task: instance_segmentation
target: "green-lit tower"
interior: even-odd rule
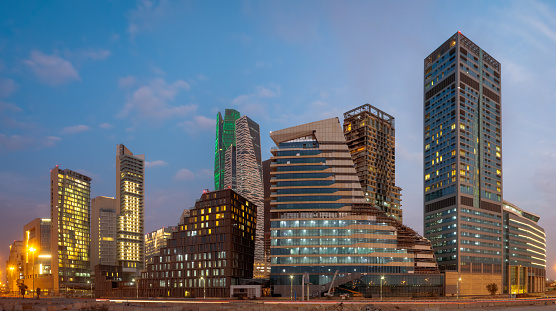
[[[217,114],[216,135],[215,146],[215,157],[214,174],[215,190],[222,190],[224,186],[225,158],[226,149],[236,145],[236,130],[235,126],[236,120],[240,118],[241,114],[235,109],[226,109],[224,119],[219,111]]]

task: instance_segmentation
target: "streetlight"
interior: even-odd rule
[[[291,284],[290,285],[290,300],[293,300],[293,275],[290,275]]]
[[[31,247],[29,247],[29,251],[33,252],[32,253],[32,259],[33,257],[32,266],[32,274],[33,272],[32,279],[32,290],[34,296],[34,277],[35,279],[34,270],[34,253],[36,250],[35,248]]]
[[[384,299],[383,298],[383,289],[382,291],[383,285],[383,281],[385,277],[383,276],[381,276],[380,289],[380,300]]]
[[[461,281],[461,276],[458,280],[457,285],[457,298],[459,301],[459,285]]]
[[[199,279],[203,281],[203,285],[204,291],[203,289],[204,299],[206,299],[206,280],[202,277]]]
[[[11,293],[12,289],[15,291],[15,287],[13,287],[13,285],[14,282],[15,284],[13,277],[13,271],[15,267],[13,265],[9,267],[10,271],[11,271],[10,273],[10,277],[11,281],[9,283],[10,287],[11,287],[13,288],[9,288]]]
[[[90,293],[92,299],[93,297],[92,285],[93,285],[91,281],[87,281],[88,284],[90,284]]]
[[[132,282],[135,282],[136,286],[136,298],[138,298],[138,284],[139,280],[137,278],[137,281],[134,277],[132,280]]]

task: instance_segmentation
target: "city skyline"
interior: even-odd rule
[[[402,12],[399,4],[356,3],[339,7],[331,3],[306,2],[292,6],[281,3],[223,3],[216,9],[202,3],[145,2],[89,5],[69,3],[62,8],[33,5],[38,14],[30,22],[23,4],[3,2],[0,17],[0,158],[5,165],[0,171],[0,210],[4,216],[0,223],[0,260],[6,261],[12,240],[22,240],[21,227],[35,218],[49,218],[49,170],[57,164],[91,177],[91,196],[115,196],[113,146],[121,143],[146,155],[145,204],[145,232],[172,225],[184,209],[193,206],[203,189],[213,187],[215,114],[231,107],[256,120],[261,128],[262,161],[270,158],[270,131],[332,117],[341,117],[343,112],[368,103],[396,117],[396,185],[402,188],[404,223],[423,234],[422,121],[422,59],[447,38],[459,30],[503,64],[504,87],[503,94],[504,198],[522,208],[538,215],[550,241],[556,233],[548,224],[556,219],[556,212],[550,209],[555,185],[551,177],[556,170],[556,146],[550,116],[555,112],[551,104],[553,80],[551,52],[556,45],[556,7],[549,2],[532,2],[524,4],[517,2],[472,2],[485,10],[478,15],[472,9],[436,2],[429,5],[407,2]],[[554,250],[548,247],[547,277],[556,278]],[[108,22],[91,32],[93,22],[102,15]],[[188,30],[176,37],[170,34],[177,27]]]

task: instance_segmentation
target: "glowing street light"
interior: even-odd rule
[[[383,297],[383,281],[385,277],[383,276],[381,276],[380,289],[380,298],[382,301]]]
[[[293,275],[290,275],[291,284],[290,285],[290,300],[293,300]]]
[[[199,279],[203,281],[203,285],[204,291],[203,289],[204,299],[206,299],[206,281],[203,277],[199,277],[201,278]]]
[[[29,250],[32,254],[32,260],[33,258],[32,265],[32,274],[33,272],[32,281],[32,288],[33,296],[35,292],[34,287],[34,277],[35,279],[34,270],[34,253],[36,250],[35,248],[31,247],[29,247]]]
[[[457,299],[459,299],[459,285],[462,279],[461,280],[461,276],[458,280],[457,285]]]

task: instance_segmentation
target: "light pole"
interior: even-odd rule
[[[457,298],[459,301],[459,285],[461,281],[461,276],[458,280],[457,285]]]
[[[293,300],[293,275],[290,275],[290,282],[291,280],[290,289],[290,300]]]
[[[88,284],[90,284],[90,293],[92,299],[92,282],[91,281],[87,281]]]
[[[34,272],[34,253],[36,250],[35,248],[31,247],[30,246],[29,250],[32,254],[32,283],[32,287],[33,297],[34,295],[34,277],[35,279]]]
[[[382,290],[383,285],[383,281],[385,277],[383,276],[381,276],[380,287],[380,299],[382,302],[383,296],[383,288]]]
[[[206,299],[206,280],[202,277],[199,279],[203,281],[203,289],[204,299]]]
[[[11,288],[10,287],[10,292],[11,292],[13,288],[13,291],[15,291],[15,287],[13,285],[15,282],[13,278],[13,273],[14,267],[13,265],[9,267],[10,271],[10,278],[11,280],[9,284]]]

